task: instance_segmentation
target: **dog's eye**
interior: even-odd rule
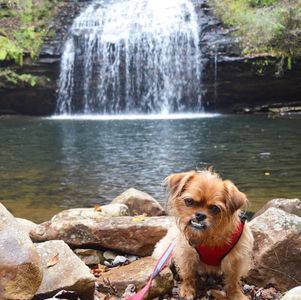
[[[218,207],[219,206],[214,205],[210,206],[210,210],[211,210],[213,214],[218,214],[220,212],[220,208]]]
[[[195,201],[191,198],[185,198],[184,201],[185,201],[185,205],[189,207],[193,206],[194,202]]]

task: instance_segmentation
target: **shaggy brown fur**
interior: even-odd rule
[[[180,288],[180,296],[185,299],[194,299],[196,295],[196,282],[198,273],[215,273],[224,275],[225,284],[228,300],[244,300],[249,299],[243,295],[240,286],[240,278],[249,271],[251,255],[253,246],[253,237],[247,223],[245,225],[241,237],[237,243],[232,249],[223,259],[219,267],[211,266],[206,264],[201,261],[197,252],[194,247],[200,244],[206,245],[212,247],[220,247],[228,241],[240,222],[239,216],[241,207],[247,204],[247,199],[245,194],[241,193],[231,181],[227,180],[223,181],[217,174],[210,170],[206,170],[172,174],[167,178],[167,182],[170,195],[168,201],[170,212],[176,219],[176,225],[169,230],[167,234],[156,246],[153,256],[157,259],[167,247],[171,240],[176,239],[176,245],[173,254],[174,261],[178,269],[182,282]]]

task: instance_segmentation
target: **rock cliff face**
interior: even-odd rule
[[[301,66],[300,62],[295,61],[292,70],[287,71],[284,62],[283,69],[279,68],[280,64],[279,59],[265,57],[249,58],[241,57],[238,38],[234,37],[235,29],[224,28],[220,21],[213,16],[213,12],[207,5],[207,0],[195,3],[197,10],[204,13],[199,13],[200,35],[200,47],[203,53],[202,96],[202,101],[205,111],[230,112],[242,111],[257,106],[278,103],[285,105],[291,102],[301,102],[300,96],[301,92]],[[36,75],[45,75],[50,79],[33,87],[29,85],[17,86],[0,86],[0,114],[13,113],[32,115],[50,115],[55,112],[57,93],[57,83],[59,76],[59,65],[65,39],[73,20],[83,8],[87,6],[91,1],[66,1],[65,5],[57,15],[54,24],[56,34],[54,38],[46,40],[41,50],[38,61],[33,64],[25,66],[16,71],[23,73],[30,73]]]
[[[276,104],[283,105],[290,103],[296,104],[301,102],[300,95],[301,89],[300,87],[301,73],[300,61],[295,61],[292,70],[287,70],[286,61],[278,58],[270,57],[243,57],[239,45],[239,38],[235,36],[235,28],[225,28],[215,16],[211,8],[207,6],[207,1],[204,1],[196,8],[201,9],[205,12],[205,19],[200,22],[203,27],[200,46],[203,52],[205,57],[202,83],[204,92],[203,99],[203,103],[205,111],[232,112],[239,112],[246,108],[252,109],[257,106],[272,105]]]

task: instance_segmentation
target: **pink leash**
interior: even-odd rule
[[[161,271],[165,266],[171,257],[172,255],[172,251],[175,245],[176,240],[173,240],[169,245],[168,247],[162,255],[157,262],[152,274],[148,282],[144,287],[144,288],[139,291],[139,292],[128,298],[126,299],[129,300],[142,300],[145,295],[149,289],[151,285],[152,281]]]

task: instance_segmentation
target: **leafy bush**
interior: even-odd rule
[[[301,0],[213,0],[209,0],[217,15],[222,19],[224,23],[238,28],[237,34],[241,37],[241,42],[243,49],[243,53],[248,54],[267,54],[275,56],[284,57],[288,57],[288,66],[290,67],[292,61],[292,57],[301,56]]]
[[[10,21],[13,19],[13,22],[7,22],[9,24],[14,23],[13,31],[9,26],[9,34],[5,38],[0,41],[0,60],[9,59],[13,59],[17,64],[22,64],[24,59],[19,56],[22,54],[30,54],[31,59],[35,59],[38,55],[39,50],[50,25],[54,9],[59,1],[60,0],[0,0],[0,18],[9,18]],[[2,29],[0,28],[0,34]]]
[[[43,31],[42,32],[42,33],[35,32],[34,27],[29,27],[27,28],[22,28],[14,33],[15,38],[18,44],[23,50],[25,52],[30,53],[31,58],[33,59],[37,57],[38,53],[39,50],[42,43],[42,39],[41,38]]]
[[[22,65],[23,63],[23,50],[15,45],[15,43],[10,40],[6,37],[2,36],[0,36],[0,61],[7,60],[14,60],[16,64]]]
[[[301,5],[296,5],[282,10],[279,15],[279,19],[282,26],[276,31],[271,41],[271,43],[277,47],[281,52],[286,53],[290,57],[301,56]]]
[[[248,4],[249,4],[253,7],[260,6],[270,6],[275,4],[279,1],[275,0],[247,0]]]
[[[13,71],[14,70],[7,69],[1,70],[0,68],[0,81],[5,83],[6,82],[14,85],[18,85],[26,83],[33,87],[37,84],[38,77],[37,79],[37,77],[30,74],[22,74],[20,75]]]

